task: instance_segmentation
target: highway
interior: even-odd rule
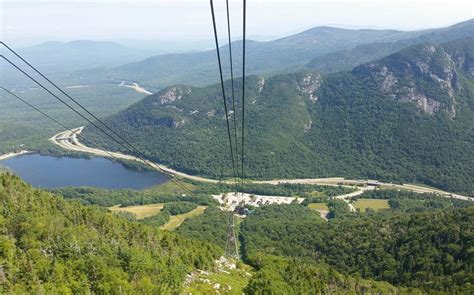
[[[473,197],[466,196],[452,193],[437,189],[411,184],[398,184],[386,183],[370,180],[353,180],[336,177],[331,178],[284,179],[260,181],[251,181],[252,183],[269,184],[290,183],[297,184],[331,185],[335,186],[342,185],[348,187],[357,188],[356,192],[335,197],[347,201],[352,197],[362,194],[366,190],[374,189],[375,187],[367,184],[375,183],[378,186],[411,191],[419,193],[435,193],[445,197],[453,198],[468,201],[474,201]],[[119,159],[135,161],[147,164],[160,172],[200,182],[215,183],[221,182],[219,180],[196,176],[177,171],[164,165],[148,161],[144,161],[134,156],[124,154],[116,152],[111,152],[86,146],[78,140],[78,135],[83,131],[84,127],[79,127],[74,129],[61,132],[49,139],[55,144],[65,149],[109,158],[112,157]],[[233,181],[225,181],[223,182],[233,183]],[[355,210],[351,205],[351,210]]]

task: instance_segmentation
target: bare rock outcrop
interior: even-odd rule
[[[322,79],[321,75],[312,73],[308,73],[299,81],[298,82],[298,90],[302,93],[307,95],[308,100],[314,103],[318,100],[318,95],[317,97],[316,93],[319,89],[321,87]]]

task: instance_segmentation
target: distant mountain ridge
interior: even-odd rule
[[[316,27],[294,35],[267,42],[247,41],[247,70],[249,74],[267,74],[281,71],[285,72],[287,68],[302,66],[312,60],[320,58],[323,63],[327,55],[336,54],[337,58],[332,58],[331,62],[342,63],[342,66],[328,64],[318,66],[318,61],[313,61],[314,66],[309,65],[308,69],[326,72],[332,72],[351,69],[355,66],[384,56],[406,47],[424,42],[430,42],[439,43],[474,35],[474,19],[445,28],[415,31],[379,30],[364,29],[358,30],[343,29],[324,26]],[[185,54],[170,54],[151,57],[146,60],[125,65],[107,72],[106,76],[117,77],[140,81],[156,88],[160,88],[178,83],[184,83],[198,86],[210,84],[217,81],[215,49],[201,52]],[[234,67],[237,77],[241,72],[241,59],[242,41],[233,42]],[[223,45],[221,49],[222,60],[226,71],[229,63],[228,45]],[[359,46],[363,49],[355,54],[361,55],[360,61],[352,61],[354,52],[350,52]],[[369,46],[370,50],[375,52],[366,52],[363,46]]]
[[[474,36],[474,20],[470,20],[445,28],[414,32],[406,32],[401,34],[410,38],[399,38],[399,40],[389,41],[382,39],[377,42],[359,45],[351,49],[336,51],[311,60],[304,68],[309,70],[327,73],[349,70],[359,65],[378,59],[405,48],[418,44],[429,42],[437,44],[462,38]]]
[[[126,47],[114,42],[106,41],[75,40],[69,42],[49,41],[35,46],[18,49],[18,52],[33,62],[44,70],[50,72],[64,72],[65,68],[68,71],[74,71],[95,68],[99,68],[115,66],[133,61],[142,59],[152,54],[154,51],[146,50],[139,50]]]
[[[311,72],[284,74],[268,78],[253,76],[247,78],[247,153],[247,176],[253,178],[297,178],[337,176],[376,179],[388,181],[420,182],[453,191],[474,194],[474,186],[468,175],[473,175],[474,143],[474,78],[472,74],[473,38],[467,38],[438,45],[427,43],[406,49],[374,62],[359,67],[351,71],[324,76]],[[133,105],[124,111],[105,120],[128,135],[150,158],[186,172],[217,177],[231,176],[227,141],[225,137],[225,123],[219,84],[201,88],[182,85],[169,87]],[[89,143],[108,148],[119,148],[104,139],[93,128],[86,128],[85,133]],[[230,81],[226,81],[226,89],[230,92]],[[239,89],[241,81],[237,80],[235,89]],[[240,94],[236,103],[240,107]]]

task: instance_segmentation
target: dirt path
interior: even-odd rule
[[[106,157],[111,157],[111,155],[118,159],[137,161],[148,165],[161,172],[200,182],[215,183],[219,183],[219,180],[212,179],[191,175],[181,172],[175,170],[163,165],[149,161],[144,161],[136,157],[115,152],[108,152],[99,149],[88,147],[78,141],[77,135],[81,133],[84,127],[80,127],[72,130],[72,132],[68,130],[57,134],[50,139],[55,144],[66,149]],[[368,190],[375,188],[371,186],[367,186],[367,184],[374,181],[360,180],[353,180],[336,177],[331,178],[299,179],[284,179],[261,181],[251,181],[252,183],[269,184],[289,183],[298,184],[331,185],[336,186],[340,185],[358,189],[354,192],[338,196],[336,198],[345,200],[347,202],[351,197],[359,195]],[[420,193],[436,193],[445,197],[458,199],[468,201],[474,201],[474,197],[469,197],[440,190],[411,184],[396,184],[375,182],[380,186],[407,190]],[[351,210],[356,210],[350,203]],[[232,181],[223,181],[230,183]],[[362,187],[359,185],[365,185]]]
[[[346,194],[337,196],[334,198],[344,200],[348,205],[350,209],[350,211],[356,211],[355,207],[350,203],[350,199],[353,197],[358,196],[364,193],[365,191],[372,190],[375,188],[371,186],[366,186],[368,187],[357,187],[357,190],[351,193]]]

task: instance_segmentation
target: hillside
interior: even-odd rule
[[[217,68],[215,50],[210,50],[201,52],[161,55],[137,62],[146,57],[156,55],[155,51],[128,48],[112,42],[102,42],[80,40],[69,42],[50,42],[27,48],[19,49],[19,52],[75,98],[100,117],[110,115],[125,108],[145,95],[129,87],[124,87],[123,80],[129,85],[135,82],[148,91],[157,92],[165,86],[185,82],[191,85],[207,85],[217,81]],[[327,27],[317,27],[295,35],[268,42],[256,42],[248,40],[247,71],[265,75],[298,71],[302,69],[324,73],[329,73],[345,70],[350,70],[355,66],[381,58],[400,49],[425,41],[437,43],[474,34],[472,20],[445,28],[407,32],[391,30],[350,30]],[[54,148],[45,140],[61,130],[33,110],[4,93],[0,93],[0,101],[3,106],[0,111],[0,152],[8,152],[20,145],[26,145],[29,149],[46,152]],[[68,126],[84,125],[84,121],[71,113],[44,91],[7,66],[1,70],[2,83],[11,90],[15,90],[23,99],[30,101]],[[240,71],[241,41],[234,42],[235,67],[237,75]],[[227,46],[223,45],[222,49],[224,68],[228,67]],[[15,133],[13,127],[20,128],[26,132]]]
[[[426,44],[409,48],[375,62],[357,68],[353,71],[326,76],[304,72],[276,76],[271,78],[249,77],[247,81],[247,176],[253,178],[297,178],[337,176],[411,182],[421,182],[449,190],[473,194],[474,188],[469,176],[473,174],[473,100],[474,82],[472,70],[472,57],[473,39],[465,39],[440,45]],[[218,84],[202,88],[179,85],[168,88],[133,105],[126,110],[108,118],[106,122],[118,128],[153,160],[164,163],[184,172],[220,177],[231,175],[222,102]],[[114,149],[114,145],[106,141],[93,128],[87,127],[85,133],[88,143]],[[231,85],[226,82],[228,92]]]
[[[32,188],[16,177],[6,174],[0,174],[0,282],[0,294],[117,294],[122,293],[167,294],[179,292],[182,288],[186,274],[197,268],[208,269],[213,265],[213,260],[220,256],[221,250],[210,244],[182,238],[173,234],[124,219],[97,207],[81,205],[75,202],[69,202],[43,191]]]
[[[203,219],[206,226],[217,226],[215,234],[206,230],[204,234],[213,241],[207,242],[186,238],[190,234],[185,230],[178,235],[165,231],[160,231],[156,225],[149,226],[116,215],[101,207],[81,205],[77,202],[64,200],[61,196],[32,188],[16,177],[5,173],[0,175],[0,282],[0,293],[10,294],[182,294],[189,284],[188,279],[200,274],[222,284],[244,278],[241,290],[232,290],[231,294],[256,294],[272,292],[272,294],[300,294],[307,291],[344,293],[385,292],[405,294],[419,292],[415,289],[398,288],[388,283],[342,274],[326,263],[313,261],[301,261],[283,256],[257,254],[252,251],[252,263],[256,268],[254,274],[247,274],[248,267],[239,262],[238,269],[220,270],[220,266],[214,267],[214,260],[222,253],[219,230],[225,230],[225,219],[218,209],[212,205],[212,214],[205,213],[193,219]],[[216,293],[215,286],[198,282],[192,286],[191,290],[207,294]],[[323,226],[322,221],[312,212],[307,210],[302,215],[304,225],[309,218],[317,226]],[[193,233],[198,234],[201,230],[197,228]],[[258,214],[254,222],[260,222]],[[166,203],[173,206],[179,203]]]
[[[258,209],[242,223],[240,236],[246,257],[251,263],[265,265],[265,256],[271,255],[295,258],[305,262],[297,264],[302,268],[305,263],[324,262],[343,274],[381,281],[387,281],[396,286],[419,288],[429,293],[444,294],[469,294],[473,293],[472,278],[472,259],[470,255],[473,246],[472,227],[474,211],[472,206],[462,209],[428,210],[411,214],[390,212],[366,214],[343,218],[336,218],[329,222],[319,222],[312,211],[300,205],[288,205],[286,206],[266,206]],[[281,281],[283,286],[292,285],[291,275],[298,271],[296,264],[292,270],[287,270],[287,278]],[[305,276],[298,272],[300,281],[304,281]],[[382,293],[395,293],[395,291],[382,291]],[[410,294],[417,293],[411,289]]]
[[[472,294],[472,259],[470,255],[474,241],[472,237],[473,202],[454,200],[431,194],[423,194],[393,190],[381,189],[366,192],[359,197],[374,201],[388,200],[389,208],[378,211],[372,210],[351,212],[345,202],[330,200],[326,197],[307,198],[303,204],[274,205],[248,208],[252,211],[237,225],[242,260],[254,268],[254,275],[244,290],[249,294],[315,294],[342,291],[338,287],[342,285],[356,293],[399,294]],[[225,246],[226,225],[222,223],[225,213],[209,207],[204,214],[184,223],[177,231],[182,235]],[[323,204],[331,208],[329,221],[324,220],[310,207]],[[341,202],[347,210],[333,204]]]

